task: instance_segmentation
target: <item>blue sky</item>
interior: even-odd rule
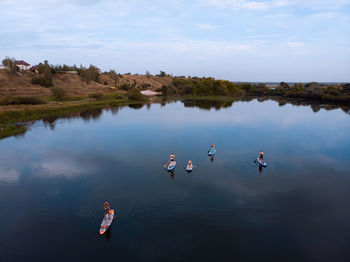
[[[113,0],[0,0],[0,57],[11,56],[34,64],[46,59],[53,64],[94,64],[104,70],[115,69],[119,72],[145,73],[147,69],[152,73],[157,73],[161,70],[177,75],[213,76],[217,78],[239,81],[331,81],[350,82],[350,0],[258,0],[254,1],[244,0],[131,0],[127,1]]]

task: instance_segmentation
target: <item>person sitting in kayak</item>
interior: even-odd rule
[[[261,149],[261,151],[259,156],[259,160],[262,161],[263,161],[264,153]]]
[[[211,144],[211,147],[210,152],[212,152],[216,149],[215,148],[214,144]]]
[[[109,213],[111,209],[109,204],[108,201],[105,201],[104,206],[105,215],[109,214]]]

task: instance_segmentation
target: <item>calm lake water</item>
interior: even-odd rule
[[[157,104],[87,112],[68,118],[38,122],[23,136],[0,140],[0,261],[111,261],[333,261],[350,261],[350,115],[341,110],[312,110],[310,106],[279,105],[276,101],[254,101],[221,105],[216,103],[173,102],[165,105]],[[106,199],[115,210],[118,217],[106,235],[99,237],[99,227],[104,214],[103,204]],[[176,154],[177,167],[173,175],[162,168],[172,151]],[[260,170],[253,162],[261,148],[265,153],[267,168]],[[185,173],[184,167],[188,159],[192,159],[197,168],[190,174]],[[207,156],[208,146],[215,142],[217,153],[213,159]]]

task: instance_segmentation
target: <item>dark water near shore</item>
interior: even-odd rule
[[[0,261],[140,261],[350,261],[350,115],[341,110],[312,109],[308,106],[280,105],[273,101],[254,101],[229,104],[198,102],[159,104],[86,112],[75,117],[36,123],[24,136],[8,138],[0,141]],[[103,202],[108,198],[118,217],[106,235],[101,237],[98,232],[103,215]],[[171,152],[176,154],[177,167],[173,175],[161,168]],[[268,168],[260,170],[252,161],[263,148]],[[197,168],[189,175],[184,168],[187,159],[192,159]],[[207,155],[209,143],[216,143],[217,153],[212,160]]]

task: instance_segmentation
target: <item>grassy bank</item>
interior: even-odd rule
[[[140,101],[131,100],[126,98],[120,98],[118,99],[108,96],[104,99],[91,101],[87,100],[74,102],[70,101],[66,102],[55,102],[39,105],[0,106],[0,139],[11,136],[25,133],[29,127],[31,121],[48,118],[55,118],[71,114],[71,113],[80,112],[87,110],[120,106],[140,103]],[[141,101],[142,103],[147,101]]]

